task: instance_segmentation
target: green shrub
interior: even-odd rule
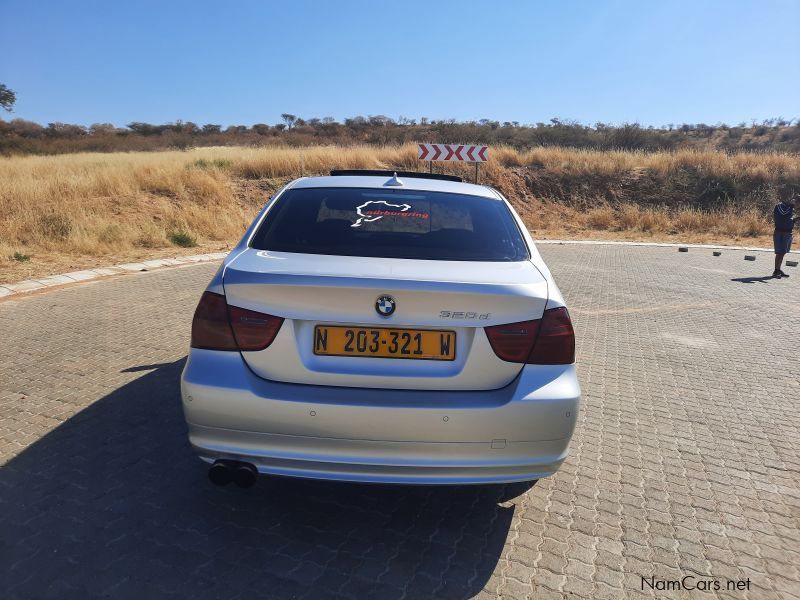
[[[168,234],[168,239],[174,244],[178,246],[186,248],[191,247],[197,246],[196,238],[189,233],[185,231],[173,231]]]
[[[31,256],[19,252],[15,252],[13,255],[13,259],[19,262],[26,262],[30,261]]]

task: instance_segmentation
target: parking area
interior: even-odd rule
[[[578,336],[578,362],[584,400],[569,459],[559,473],[511,500],[504,500],[504,488],[408,488],[262,478],[254,489],[214,488],[187,444],[177,382],[187,349],[192,311],[216,263],[120,277],[0,302],[0,595],[4,598],[471,598],[615,598],[658,597],[800,598],[800,270],[788,269],[790,280],[771,280],[771,254],[746,263],[740,250],[713,257],[711,250],[592,245],[542,245],[540,249],[568,300]],[[701,587],[696,591],[677,590],[672,581]],[[702,591],[702,581],[717,582],[722,589]]]

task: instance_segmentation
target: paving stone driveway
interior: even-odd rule
[[[262,479],[254,489],[213,488],[188,446],[178,398],[178,377],[185,357],[192,309],[216,266],[204,265],[132,275],[0,303],[0,598],[326,598],[607,597],[800,598],[800,381],[797,358],[800,335],[800,270],[788,281],[757,279],[772,270],[768,253],[752,264],[731,250],[714,259],[709,249],[680,254],[673,248],[565,245],[541,247],[569,302],[577,329],[584,402],[570,457],[562,470],[511,501],[503,501],[504,488],[408,488]],[[690,585],[709,578],[724,586],[721,592],[642,591],[642,576],[657,585],[688,575]],[[750,591],[724,592],[727,581],[750,578]]]

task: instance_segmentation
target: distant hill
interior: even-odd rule
[[[118,128],[110,124],[78,125],[59,123],[43,125],[20,119],[0,120],[0,154],[55,154],[92,151],[100,152],[141,151],[217,146],[239,146],[392,145],[413,142],[460,142],[510,146],[519,150],[552,146],[597,150],[631,150],[652,151],[677,150],[758,151],[800,153],[800,119],[769,119],[758,123],[730,125],[682,124],[654,128],[632,123],[613,125],[598,123],[590,126],[576,122],[553,119],[547,123],[526,124],[488,120],[461,122],[453,120],[402,119],[395,120],[384,116],[352,117],[341,123],[329,117],[304,119],[285,113],[282,123],[274,125],[263,124],[231,126],[224,129],[215,123],[202,125],[181,121],[159,125],[137,122]]]

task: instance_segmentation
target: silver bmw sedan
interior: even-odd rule
[[[181,381],[183,407],[192,447],[209,466],[209,477],[216,484],[253,485],[258,473],[349,481],[412,484],[481,484],[531,481],[554,473],[565,459],[579,409],[580,389],[576,375],[574,331],[562,296],[518,214],[497,190],[444,175],[371,171],[335,171],[329,176],[296,179],[273,196],[223,263],[201,297],[192,323],[191,348]]]

